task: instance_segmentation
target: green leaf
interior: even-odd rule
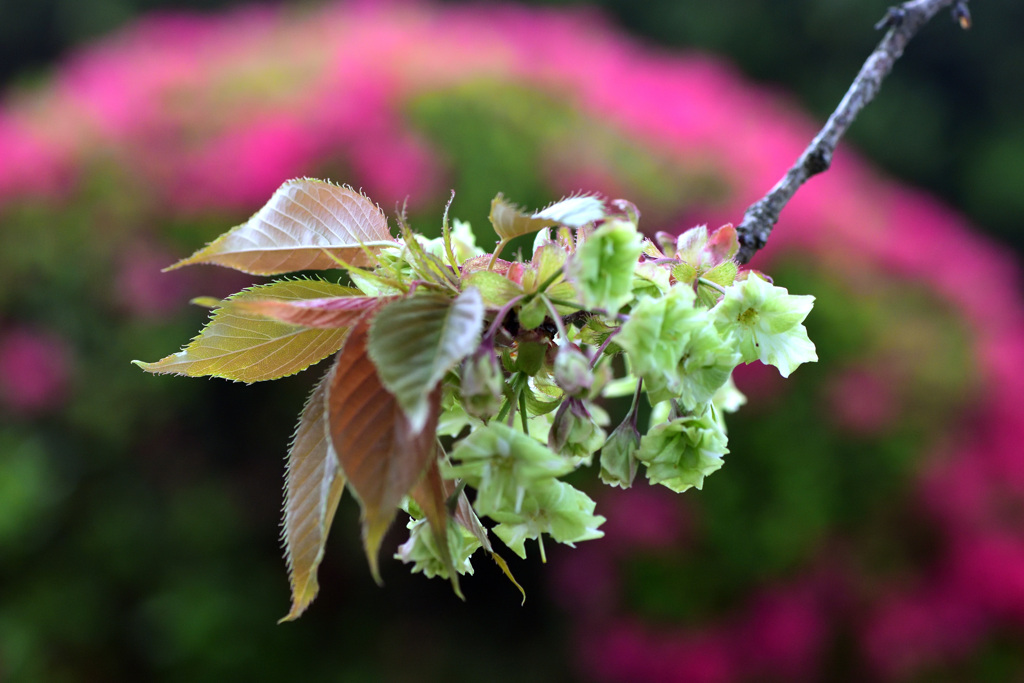
[[[422,430],[427,420],[430,393],[447,372],[476,348],[479,341],[484,312],[484,306],[479,290],[470,287],[453,300],[441,294],[418,294],[392,303],[381,309],[372,322],[369,335],[369,352],[384,385],[395,397],[405,412],[414,431]]]
[[[247,383],[275,379],[296,373],[332,354],[343,345],[347,329],[310,329],[270,319],[245,310],[236,304],[270,300],[292,302],[348,295],[349,288],[318,280],[292,280],[272,283],[247,289],[229,298],[212,315],[210,321],[183,350],[154,363],[134,362],[146,371],[158,374],[177,374],[195,377],[213,376]]]
[[[538,218],[530,215],[514,204],[507,201],[500,192],[492,201],[489,219],[503,244],[514,238],[554,225],[555,221],[550,219]]]
[[[464,289],[473,288],[478,289],[485,304],[490,307],[499,309],[512,299],[523,294],[523,289],[519,284],[512,281],[503,275],[493,271],[476,271],[469,274],[462,279]]]
[[[553,221],[559,224],[574,228],[578,228],[605,218],[606,212],[604,201],[595,195],[580,195],[563,199],[533,214],[533,218]]]
[[[546,283],[549,288],[563,280],[559,271],[563,268],[569,253],[560,245],[553,242],[547,242],[536,248],[529,268],[525,269],[523,275],[523,290],[530,293],[538,291],[539,287]]]
[[[537,295],[530,300],[519,309],[518,314],[519,325],[522,330],[532,330],[541,325],[548,316],[549,310],[543,295]]]
[[[322,559],[329,530],[346,483],[345,478],[339,467],[337,456],[326,434],[327,415],[326,410],[327,380],[326,376],[315,388],[303,411],[289,451],[282,535],[284,543],[292,592],[292,605],[290,611],[281,621],[291,621],[300,616],[318,593],[317,570]]]
[[[631,487],[636,473],[638,462],[636,455],[639,449],[641,437],[635,425],[630,419],[625,419],[611,434],[601,449],[600,458],[600,478],[606,484],[620,487],[624,489]]]
[[[633,224],[622,221],[608,221],[589,236],[568,262],[567,269],[576,283],[582,302],[589,308],[603,308],[613,315],[631,299],[634,270],[643,247],[642,240]]]
[[[725,261],[707,271],[701,276],[706,279],[725,287],[732,285],[735,280],[738,271],[738,267],[734,261]]]
[[[330,269],[338,267],[325,251],[357,266],[373,265],[372,252],[384,246],[394,246],[384,213],[366,197],[351,188],[313,179],[297,179],[286,182],[276,191],[267,204],[247,221],[222,235],[202,249],[166,269],[171,270],[187,265],[202,263],[221,265],[257,275],[269,275],[309,269]]]
[[[364,548],[375,580],[380,583],[378,555],[381,542],[403,499],[415,486],[436,456],[436,423],[439,410],[439,391],[430,396],[426,423],[421,430],[413,430],[394,396],[385,388],[367,351],[367,331],[361,326],[354,329],[344,347],[339,353],[328,386],[328,433],[349,486],[361,505]]]

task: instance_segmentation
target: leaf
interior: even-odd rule
[[[289,452],[282,536],[283,536],[292,592],[292,605],[290,611],[280,622],[292,621],[302,614],[318,593],[317,570],[322,559],[329,530],[346,483],[344,475],[339,469],[337,456],[326,433],[326,399],[328,374],[315,388],[303,411]]]
[[[512,299],[523,294],[523,287],[495,271],[474,271],[463,277],[463,286],[467,288],[474,288],[478,289],[486,305],[499,309]]]
[[[191,256],[176,263],[165,270],[172,270],[187,265],[202,263],[221,265],[257,275],[270,275],[302,270],[335,268],[336,264],[327,254],[333,254],[356,266],[373,266],[372,252],[376,249],[397,244],[392,238],[383,212],[365,196],[351,188],[313,179],[296,179],[284,183],[264,206],[246,222],[225,233]]]
[[[452,583],[453,590],[460,599],[465,599],[459,585],[458,573],[454,566],[448,541],[449,512],[447,505],[448,496],[455,490],[441,475],[437,457],[435,457],[428,467],[426,473],[412,491],[410,495],[423,512],[426,518],[443,563]],[[440,446],[435,443],[439,452]]]
[[[328,433],[349,486],[362,507],[362,527],[364,547],[373,577],[380,584],[378,555],[381,542],[402,500],[418,482],[436,454],[436,423],[439,410],[438,391],[430,397],[426,424],[422,430],[413,430],[394,396],[385,388],[367,351],[368,335],[364,326],[353,329],[348,341],[338,355],[328,386]]]
[[[381,309],[370,326],[369,339],[369,352],[384,385],[395,397],[404,410],[414,431],[423,430],[428,414],[430,393],[447,372],[477,347],[483,321],[484,307],[480,292],[470,287],[453,300],[441,294],[420,294],[396,301]]]
[[[267,318],[240,308],[239,303],[270,300],[291,302],[346,295],[352,290],[320,280],[292,280],[272,283],[247,289],[222,302],[222,307],[214,311],[210,321],[183,350],[153,363],[133,362],[145,370],[157,374],[177,374],[195,377],[211,376],[249,383],[275,379],[297,373],[342,348],[347,329],[309,329]]]
[[[607,215],[604,203],[600,198],[594,195],[580,195],[565,198],[533,214],[533,218],[553,221],[559,224],[574,228],[578,228],[602,219]]]
[[[522,596],[522,604],[525,604],[526,596],[524,588],[518,583],[504,559],[495,552],[489,538],[487,529],[483,525],[470,503],[464,491],[460,491],[454,513],[454,520],[472,533],[480,543],[482,547],[491,557],[511,583],[519,590]]]
[[[364,296],[353,290],[354,295],[292,301],[269,299],[257,299],[240,301],[235,304],[235,309],[287,323],[315,329],[347,328],[355,325],[360,319],[396,299],[396,297],[372,297]]]
[[[500,192],[492,201],[489,219],[502,242],[505,243],[514,238],[523,235],[554,225],[556,221],[532,216],[525,212],[514,204],[507,201]]]

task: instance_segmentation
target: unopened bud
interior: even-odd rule
[[[554,361],[554,378],[557,385],[570,396],[581,397],[588,393],[593,383],[594,379],[589,360],[575,345],[565,344],[559,348]]]
[[[626,419],[615,429],[602,448],[600,456],[600,477],[603,482],[612,486],[618,486],[625,489],[630,487],[635,477],[639,462],[636,455],[639,450],[641,436],[632,420]]]
[[[548,447],[561,455],[584,459],[589,462],[591,456],[603,443],[606,435],[604,431],[594,420],[581,399],[571,398],[560,406],[555,415],[548,439]]]
[[[467,413],[475,417],[486,420],[499,412],[502,404],[505,378],[493,347],[483,346],[463,362],[461,377],[461,391],[463,405]]]

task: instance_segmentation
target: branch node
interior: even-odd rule
[[[967,30],[971,27],[972,23],[967,0],[958,0],[953,6],[951,10],[953,20],[958,23],[961,29]]]
[[[889,28],[898,27],[901,25],[906,17],[906,11],[901,7],[892,6],[888,8],[885,16],[874,25],[874,30],[885,30]]]
[[[836,146],[860,111],[874,98],[893,65],[901,56],[905,47],[923,25],[942,9],[951,7],[954,19],[964,29],[970,27],[971,21],[967,6],[968,0],[908,0],[899,5],[891,7],[875,29],[889,29],[862,67],[842,100],[821,131],[782,179],[762,198],[748,208],[736,230],[741,247],[736,256],[737,264],[746,264],[765,244],[784,207],[807,179],[830,168]]]
[[[810,176],[824,172],[830,168],[832,159],[832,150],[822,147],[813,150],[805,158],[804,166]]]

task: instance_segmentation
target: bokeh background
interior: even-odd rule
[[[374,586],[359,548],[356,505],[342,503],[321,572],[321,596],[297,623],[277,626],[289,603],[277,537],[284,455],[295,418],[320,369],[262,386],[147,375],[127,363],[172,353],[198,330],[206,314],[186,302],[195,295],[226,296],[254,279],[207,266],[162,275],[158,270],[249,216],[284,179],[307,174],[360,186],[388,211],[407,196],[414,227],[433,234],[450,187],[458,191],[452,214],[471,221],[485,241],[488,200],[498,191],[531,208],[582,188],[636,201],[647,231],[732,222],[787,169],[839,98],[877,38],[871,28],[886,4],[860,1],[446,4],[357,2],[260,5],[149,0],[40,1],[0,4],[0,550],[0,681],[476,681],[1014,681],[1024,679],[1024,322],[1019,265],[1024,204],[1024,49],[1020,5],[978,3],[971,33],[940,16],[920,35],[825,174],[801,190],[755,265],[792,290],[819,298],[807,325],[821,358],[783,383],[773,369],[746,366],[736,379],[751,401],[730,423],[732,454],[703,490],[677,496],[641,482],[627,493],[594,487],[607,538],[511,567],[529,592],[525,606],[491,563],[480,559],[461,604],[444,583],[410,575],[399,562],[384,562],[385,589]]]

